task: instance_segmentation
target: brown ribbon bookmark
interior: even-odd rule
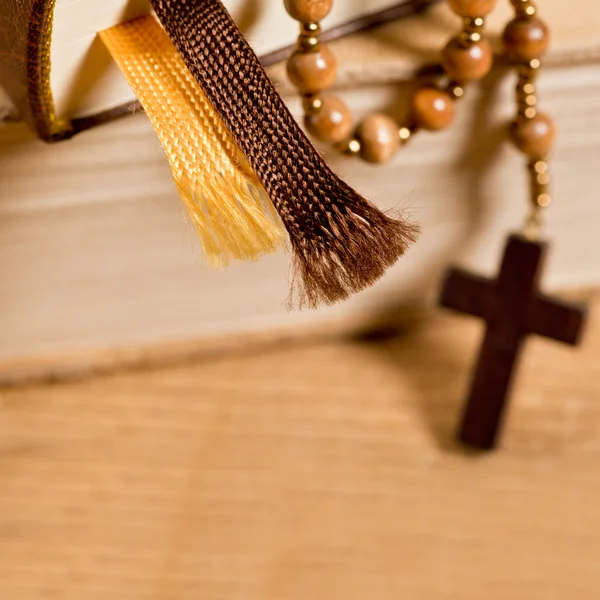
[[[371,285],[402,255],[417,235],[418,228],[399,217],[393,218],[383,213],[353,190],[331,171],[297,124],[267,76],[257,57],[219,0],[151,0],[156,14],[190,71],[225,124],[271,198],[289,234],[294,255],[294,294],[299,304],[313,307],[320,303],[331,304]]]

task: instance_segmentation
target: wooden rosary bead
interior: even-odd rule
[[[307,130],[315,137],[323,142],[338,143],[349,137],[352,132],[354,124],[352,114],[346,104],[336,96],[332,95],[326,95],[321,98],[321,103],[320,108],[312,113],[305,116],[305,125]]]
[[[417,91],[412,100],[412,118],[417,126],[427,130],[434,131],[443,129],[450,125],[454,118],[455,112],[455,104],[449,94],[441,90],[430,87],[424,87]]]
[[[448,0],[448,4],[453,11],[460,16],[465,17],[470,17],[474,18],[479,17],[483,17],[493,10],[498,0]]]
[[[502,39],[506,54],[511,61],[526,62],[539,58],[544,55],[548,48],[550,40],[549,30],[547,26],[541,19],[535,18],[515,18],[508,23],[504,30]]]
[[[476,43],[463,45],[459,37],[451,39],[444,49],[442,55],[442,65],[447,75],[452,79],[462,82],[466,82],[480,79],[486,75],[491,68],[493,60],[493,54],[491,46],[487,40],[483,39]]]
[[[539,113],[531,119],[518,119],[514,124],[512,130],[512,135],[514,142],[518,149],[527,155],[533,157],[546,157],[549,153],[554,142],[556,132],[553,120],[547,115],[543,113]]]
[[[314,22],[322,20],[328,15],[333,5],[333,0],[284,0],[285,7],[289,15],[296,20],[302,22]]]
[[[334,56],[329,49],[325,45],[321,45],[316,51],[306,52],[296,50],[289,59],[287,63],[287,73],[290,80],[302,94],[313,94],[328,88],[335,82],[337,71],[337,64]]]
[[[373,113],[365,118],[359,125],[356,130],[356,137],[360,143],[361,147],[360,154],[365,161],[375,163],[383,163],[391,159],[396,152],[400,144],[400,138],[398,132],[398,125],[393,119],[386,115],[379,113]]]

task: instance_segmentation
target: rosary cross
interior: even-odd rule
[[[495,281],[457,269],[449,270],[440,300],[441,306],[484,319],[487,326],[459,434],[460,441],[477,448],[487,450],[492,449],[496,444],[514,373],[526,336],[534,334],[575,346],[580,340],[586,317],[586,305],[568,303],[539,292],[539,281],[547,248],[546,243],[530,241],[520,236],[512,235],[507,242],[499,276]]]

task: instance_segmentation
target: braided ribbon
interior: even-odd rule
[[[185,63],[230,132],[266,190],[288,231],[294,255],[293,299],[296,295],[299,303],[313,307],[320,303],[331,304],[371,285],[404,253],[407,247],[417,236],[418,228],[401,219],[385,215],[336,176],[328,167],[303,133],[273,86],[255,54],[219,0],[152,0],[153,9]]]
[[[169,161],[176,186],[198,235],[205,259],[212,266],[224,266],[234,259],[254,259],[287,245],[286,235],[280,220],[251,168],[227,129],[186,67],[166,34],[154,17],[145,16],[100,32],[100,36],[142,104],[157,134]]]

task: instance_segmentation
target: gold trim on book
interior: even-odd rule
[[[55,109],[50,80],[51,64],[51,47],[53,19],[56,0],[33,0],[31,17],[29,21],[26,67],[28,97],[33,124],[40,137],[46,141],[56,141],[71,136],[71,128],[66,121],[58,119]]]
[[[50,51],[55,0],[0,0],[0,82],[10,98],[20,117],[34,128],[40,138],[46,141],[54,141],[71,136],[71,129],[68,124],[57,119],[50,86]]]

